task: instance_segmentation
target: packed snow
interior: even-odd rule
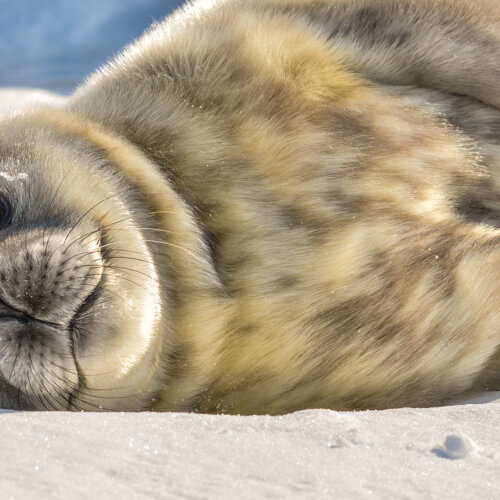
[[[432,499],[455,498],[464,499],[500,499],[500,401],[483,405],[468,405],[426,409],[404,409],[373,412],[337,412],[325,410],[309,410],[283,416],[222,416],[174,413],[85,414],[81,413],[13,413],[0,415],[0,458],[3,464],[0,474],[0,489],[3,498],[147,498],[234,499],[287,498],[308,499],[329,498]]]

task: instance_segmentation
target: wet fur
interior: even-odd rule
[[[26,126],[63,135],[106,158],[106,169],[117,171],[136,192],[142,210],[153,214],[149,223],[166,232],[155,234],[168,245],[149,245],[160,278],[162,317],[154,333],[159,340],[141,363],[153,363],[147,379],[130,379],[145,395],[120,402],[117,408],[242,413],[280,413],[306,408],[358,409],[437,405],[474,388],[500,389],[500,31],[500,12],[495,2],[398,0],[306,1],[226,1],[191,3],[160,24],[89,79],[61,110],[35,111],[12,118],[11,131],[20,142]],[[112,371],[118,369],[102,353],[98,365]],[[97,382],[87,382],[87,392],[98,391]]]

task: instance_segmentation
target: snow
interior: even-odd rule
[[[433,499],[452,498],[469,499],[500,498],[500,402],[482,405],[344,413],[325,410],[309,410],[283,416],[223,416],[174,413],[87,414],[81,413],[16,413],[0,415],[0,458],[2,465],[0,484],[3,498],[170,498],[214,499],[293,498],[302,499],[333,498]]]
[[[500,391],[475,395],[452,406],[426,409],[408,408],[382,411],[340,412],[325,410],[310,410],[282,416],[234,416],[173,413],[81,413],[0,411],[0,496],[5,499],[120,498],[247,499],[275,498],[300,499],[436,499],[455,498],[476,500],[500,498]],[[0,92],[0,109],[31,105],[35,102],[57,102],[62,98],[45,92],[3,88]]]
[[[0,111],[3,112],[14,110],[20,107],[35,105],[38,103],[46,103],[44,104],[62,102],[63,98],[51,92],[41,89],[8,88],[0,88]]]

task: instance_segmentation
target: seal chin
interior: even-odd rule
[[[71,349],[70,334],[66,327],[15,315],[0,317],[0,335],[2,339],[2,346],[0,350],[0,378],[5,386],[11,389],[7,390],[8,400],[2,403],[2,408],[17,409],[67,410],[71,408],[71,395],[78,387],[78,371],[75,366]]]
[[[0,320],[0,370],[7,382],[41,409],[108,410],[141,410],[153,407],[154,399],[169,397],[173,408],[193,392],[181,376],[179,385],[169,384],[165,395],[165,380],[179,368],[191,374],[190,367],[178,367],[176,354],[186,342],[177,338],[177,332],[187,331],[188,338],[202,340],[201,354],[218,350],[218,336],[225,318],[224,289],[214,268],[204,236],[193,212],[155,164],[131,143],[65,110],[41,110],[11,118],[9,129],[18,142],[29,136],[30,143],[22,145],[28,154],[21,162],[17,149],[13,162],[8,155],[3,162],[14,170],[21,163],[27,174],[29,198],[18,195],[11,225],[0,237],[0,295],[16,308],[44,322],[3,328]],[[213,319],[202,324],[197,320],[200,310],[214,310]],[[32,154],[32,144],[39,148]]]
[[[0,408],[14,410],[36,410],[41,408],[37,405],[17,388],[8,383],[4,376],[0,375]]]

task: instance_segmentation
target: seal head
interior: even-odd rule
[[[154,258],[155,224],[141,195],[113,165],[111,160],[82,134],[82,128],[66,127],[61,114],[58,119],[43,117],[44,125],[40,125],[42,112],[37,115],[18,115],[3,124],[4,133],[0,147],[0,311],[0,380],[10,390],[0,391],[1,407],[47,409],[140,409],[146,407],[160,370],[156,361],[160,349],[157,331],[162,320],[162,296],[157,268],[158,258]]]

